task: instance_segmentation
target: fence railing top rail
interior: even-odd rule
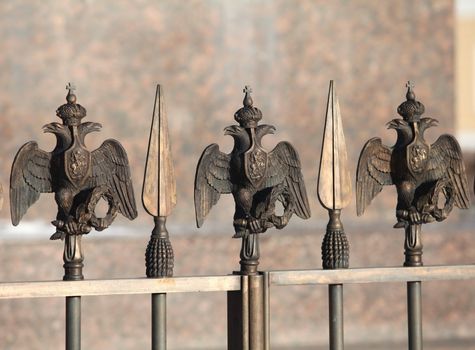
[[[0,283],[0,299],[30,298],[49,297],[84,296],[139,294],[166,293],[227,291],[240,290],[241,286],[240,276],[236,275],[224,275],[222,276],[205,276],[183,277],[161,278],[142,278],[99,280],[65,281],[14,282],[10,283]]]
[[[213,276],[175,277],[167,278],[142,278],[99,280],[67,281],[13,282],[0,283],[0,299],[79,296],[119,295],[134,294],[205,292],[236,291],[241,289],[241,275],[219,275]],[[314,284],[326,285],[331,284],[403,282],[418,281],[454,280],[462,280],[475,279],[475,265],[443,265],[439,266],[358,268],[331,270],[323,270],[319,269],[309,270],[269,271],[269,284],[275,286]]]
[[[475,279],[475,265],[441,265],[439,266],[402,267],[353,268],[349,269],[325,270],[273,271],[269,272],[270,284],[275,285],[329,284],[368,283],[404,282],[417,281],[459,280]]]

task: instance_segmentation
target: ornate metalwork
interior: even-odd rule
[[[173,249],[169,238],[169,234],[166,227],[166,219],[171,213],[176,204],[176,184],[168,131],[168,122],[165,107],[163,89],[160,85],[157,85],[153,115],[145,170],[142,199],[145,210],[154,217],[155,226],[147,246],[145,257],[146,263],[146,273],[147,277],[173,277],[174,256]]]
[[[281,142],[270,152],[266,151],[260,143],[265,135],[274,133],[275,127],[271,125],[258,125],[263,113],[253,105],[250,88],[246,86],[244,90],[245,95],[242,108],[237,111],[234,116],[239,125],[232,125],[225,128],[225,134],[234,137],[234,148],[230,154],[221,153],[217,144],[211,144],[204,151],[198,163],[195,180],[195,206],[197,226],[201,227],[206,216],[219,199],[221,194],[232,194],[235,201],[234,227],[235,233],[233,238],[242,238],[241,257],[241,272],[248,274],[256,274],[259,257],[259,246],[258,235],[273,227],[280,229],[285,227],[294,213],[305,220],[311,216],[298,153],[289,142]],[[284,209],[283,215],[279,216],[274,213],[277,200],[281,203]]]
[[[324,269],[340,269],[349,267],[349,244],[340,218],[341,210],[350,203],[352,190],[350,173],[348,167],[348,160],[339,103],[335,90],[333,81],[330,81],[323,139],[318,180],[318,197],[323,207],[328,210],[329,220],[321,247],[322,255],[322,265]],[[343,323],[343,284],[329,284],[329,316],[330,350],[342,350],[344,346]]]
[[[131,220],[136,217],[137,213],[128,160],[125,150],[118,141],[111,139],[107,140],[97,149],[91,152],[86,147],[84,141],[86,135],[102,128],[101,124],[92,122],[80,122],[86,115],[86,109],[76,102],[75,88],[70,82],[66,88],[68,92],[66,99],[67,103],[59,107],[56,112],[57,116],[62,119],[62,124],[55,122],[47,124],[43,127],[44,132],[54,133],[58,142],[52,152],[47,152],[40,149],[35,141],[31,141],[22,146],[16,156],[12,166],[10,185],[10,199],[12,223],[16,226],[31,205],[37,201],[41,193],[54,192],[58,210],[56,219],[51,223],[57,228],[51,239],[65,239],[64,257],[65,279],[70,280],[82,279],[83,256],[81,246],[81,236],[90,232],[93,228],[98,231],[106,229],[114,220],[118,212]],[[99,219],[95,213],[95,207],[101,198],[107,202],[109,207],[105,217]]]
[[[340,218],[341,210],[349,204],[351,200],[352,190],[345,139],[343,131],[342,121],[338,99],[335,92],[333,81],[330,81],[325,123],[318,180],[318,197],[323,207],[328,210],[329,216],[329,220],[321,248],[322,252],[322,265],[324,269],[328,269],[349,268],[349,244]]]
[[[405,244],[405,266],[422,266],[422,243],[420,233],[422,224],[446,219],[455,205],[462,209],[466,209],[470,206],[468,191],[468,186],[460,146],[454,137],[446,134],[439,137],[435,143],[429,146],[424,137],[424,132],[429,128],[437,125],[438,121],[432,118],[421,117],[425,109],[423,104],[416,100],[412,85],[408,81],[407,88],[406,101],[399,106],[397,111],[403,118],[392,119],[387,125],[389,129],[394,129],[397,133],[397,139],[393,148],[383,145],[380,138],[370,139],[365,145],[360,156],[357,172],[357,214],[362,215],[365,209],[382,189],[384,185],[396,185],[398,196],[396,211],[397,222],[394,228],[405,228],[406,233]]]

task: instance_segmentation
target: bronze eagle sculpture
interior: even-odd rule
[[[68,83],[67,103],[59,107],[56,113],[63,123],[52,122],[43,127],[44,132],[53,133],[56,137],[56,147],[50,152],[40,150],[36,141],[30,141],[21,147],[13,162],[10,181],[10,199],[12,224],[16,226],[31,205],[37,201],[41,194],[54,192],[58,210],[56,220],[52,222],[57,228],[51,239],[62,239],[69,235],[81,235],[90,232],[93,227],[97,230],[103,230],[111,224],[118,212],[131,220],[137,217],[137,212],[127,154],[119,142],[112,139],[107,140],[97,149],[91,152],[87,150],[84,140],[87,134],[101,129],[101,124],[92,122],[80,122],[86,115],[86,109],[76,102],[76,96],[73,92],[74,87]],[[104,218],[97,218],[94,212],[95,206],[102,197],[110,205],[107,214]]]
[[[465,210],[470,206],[468,187],[461,150],[457,140],[452,136],[447,134],[441,135],[433,145],[428,144],[424,137],[425,131],[429,128],[438,125],[438,120],[431,118],[421,117],[425,110],[424,105],[415,99],[412,85],[408,82],[407,87],[406,101],[399,106],[397,111],[403,118],[394,119],[387,124],[389,129],[394,129],[397,133],[397,139],[393,148],[383,145],[380,138],[372,138],[365,145],[361,153],[358,165],[356,186],[357,196],[357,215],[362,215],[366,208],[385,185],[396,185],[398,197],[396,212],[397,222],[394,228],[402,228],[412,224],[420,224],[443,220],[447,218],[454,205]],[[439,208],[440,202],[444,202],[443,207]]]
[[[297,152],[289,142],[281,142],[270,152],[264,149],[261,143],[262,138],[266,135],[274,133],[275,127],[271,125],[257,125],[263,114],[258,108],[254,107],[250,89],[247,85],[244,91],[245,95],[242,108],[237,111],[234,116],[239,125],[232,125],[225,128],[225,135],[233,136],[234,146],[230,154],[220,152],[218,144],[211,144],[204,151],[198,163],[195,180],[195,209],[197,226],[201,227],[205,218],[211,209],[218,201],[221,194],[232,194],[235,202],[235,210],[233,224],[235,232],[234,238],[243,238],[243,248],[241,252],[241,262],[253,260],[257,266],[258,253],[257,240],[254,236],[272,227],[280,229],[285,227],[294,213],[304,219],[310,218],[310,210],[299,158]],[[284,209],[281,217],[275,214],[277,200],[281,203]]]

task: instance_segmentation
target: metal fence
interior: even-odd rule
[[[340,217],[341,211],[352,200],[351,181],[338,99],[331,80],[329,89],[318,181],[318,197],[323,207],[328,210],[329,220],[322,244],[322,270],[273,271],[259,272],[259,236],[271,228],[283,229],[294,214],[304,220],[310,218],[310,208],[297,151],[286,141],[281,142],[270,152],[265,151],[260,143],[263,136],[274,133],[275,128],[268,124],[258,125],[263,113],[254,106],[250,86],[244,88],[243,106],[233,116],[238,125],[227,126],[224,132],[234,138],[235,144],[231,154],[222,153],[216,143],[206,147],[197,165],[194,193],[197,226],[201,227],[210,210],[223,194],[232,194],[237,205],[233,220],[234,238],[241,238],[240,271],[227,276],[173,277],[174,255],[165,222],[176,203],[176,186],[174,177],[162,88],[157,86],[144,181],[142,200],[147,213],[154,217],[155,226],[146,250],[146,278],[111,280],[83,281],[81,237],[94,228],[99,231],[106,229],[113,221],[118,212],[133,220],[137,215],[127,156],[119,142],[110,139],[91,154],[82,143],[85,135],[100,128],[100,124],[80,121],[86,116],[86,110],[76,102],[75,87],[69,82],[66,102],[56,112],[64,124],[50,123],[44,129],[57,135],[58,144],[53,153],[42,152],[33,141],[22,146],[14,160],[10,185],[10,199],[12,222],[15,226],[42,192],[54,192],[59,211],[56,220],[51,223],[57,228],[51,239],[64,239],[64,281],[15,283],[0,284],[0,298],[66,297],[66,350],[81,350],[81,296],[124,294],[151,294],[151,328],[152,350],[166,350],[166,293],[219,291],[227,292],[228,330],[228,350],[269,350],[271,341],[269,297],[273,286],[312,284],[329,285],[329,342],[331,350],[344,349],[343,285],[349,283],[407,282],[408,349],[423,350],[421,281],[475,278],[475,266],[422,266],[422,224],[446,219],[455,205],[463,210],[469,207],[469,191],[461,152],[455,137],[443,135],[431,146],[423,138],[424,130],[437,124],[436,119],[420,118],[426,108],[416,99],[412,84],[408,81],[406,99],[397,109],[402,118],[392,120],[387,125],[397,131],[398,138],[394,147],[383,146],[379,138],[370,139],[363,148],[358,165],[356,188],[357,212],[360,216],[385,185],[396,185],[398,192],[395,228],[405,228],[404,268],[349,269],[349,246]],[[109,210],[104,218],[96,217],[94,209],[101,197],[109,203]],[[282,216],[275,213],[277,201],[283,208]]]
[[[167,293],[228,292],[228,349],[265,350],[270,349],[272,340],[270,322],[272,312],[269,302],[273,287],[293,285],[337,285],[365,283],[394,283],[451,280],[464,280],[475,279],[475,265],[374,268],[367,268],[332,270],[314,270],[268,271],[253,275],[194,276],[188,277],[119,279],[107,280],[57,281],[0,283],[0,299],[55,297],[65,297],[68,301],[70,297],[130,294],[151,294],[153,298],[160,298],[165,303]],[[165,308],[156,309],[152,307],[152,349],[161,350],[166,348],[166,313]],[[343,313],[343,303],[329,313],[330,329],[338,333],[329,336],[339,339],[344,330],[343,317],[333,317]],[[416,334],[420,332],[414,327],[422,327],[422,316],[414,313],[418,309],[408,308],[408,332]],[[335,344],[330,338],[331,348],[340,349],[344,344]],[[66,350],[75,349],[73,344],[66,344]],[[76,314],[80,327],[80,309]],[[414,345],[409,344],[409,349],[414,349]]]

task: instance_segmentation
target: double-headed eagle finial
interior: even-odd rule
[[[100,130],[101,124],[90,122],[81,123],[81,119],[86,116],[86,109],[76,102],[76,96],[73,92],[75,88],[70,82],[66,87],[68,91],[66,104],[61,105],[56,112],[57,116],[62,119],[63,123],[52,122],[44,126],[43,130],[56,136],[57,144],[53,151],[47,152],[40,149],[35,141],[30,141],[20,148],[13,162],[10,183],[10,206],[13,225],[17,225],[30,206],[37,201],[41,193],[55,193],[55,198],[58,208],[56,219],[51,223],[57,228],[51,239],[66,239],[64,256],[66,273],[65,279],[82,279],[82,255],[80,245],[80,236],[89,233],[93,228],[99,231],[106,229],[114,220],[118,212],[130,219],[135,219],[137,213],[128,160],[125,150],[118,141],[111,139],[107,140],[97,149],[91,152],[85,146],[84,139],[87,134]],[[96,218],[95,207],[102,197],[110,205],[105,218]]]
[[[232,125],[225,128],[225,134],[234,137],[234,148],[230,154],[220,152],[218,144],[211,144],[204,151],[198,163],[195,180],[195,206],[197,226],[201,227],[206,216],[219,199],[221,194],[233,194],[236,206],[233,223],[235,232],[234,238],[242,238],[241,261],[241,270],[245,273],[256,273],[259,256],[258,235],[273,227],[280,229],[286,226],[294,213],[305,219],[310,217],[310,210],[298,155],[293,146],[287,142],[280,142],[270,153],[260,144],[263,136],[273,133],[275,129],[272,125],[258,125],[263,113],[253,105],[250,86],[246,86],[243,91],[245,95],[242,107],[233,116],[240,125]],[[276,202],[281,202],[285,210],[281,216],[275,215]]]
[[[398,196],[396,211],[397,222],[394,228],[406,228],[406,265],[411,266],[422,265],[422,244],[420,240],[420,229],[422,224],[443,220],[447,218],[454,205],[460,208],[465,209],[469,207],[468,187],[461,150],[457,141],[453,136],[446,134],[439,137],[435,143],[429,144],[425,139],[424,134],[427,129],[438,124],[437,120],[422,116],[425,110],[424,105],[416,100],[412,83],[407,83],[408,90],[405,101],[396,109],[403,119],[397,118],[392,120],[387,124],[389,129],[394,129],[397,133],[397,140],[394,146],[390,147],[383,145],[380,138],[372,138],[364,146],[358,163],[356,188],[357,196],[357,214],[362,215],[366,208],[385,185],[396,185]]]

